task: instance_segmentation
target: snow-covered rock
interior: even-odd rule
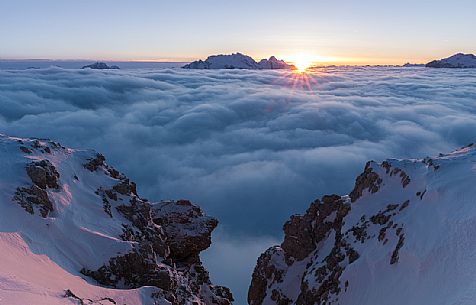
[[[459,53],[444,59],[432,61],[426,64],[426,67],[437,68],[476,68],[476,56],[472,54],[467,54]]]
[[[212,285],[207,272],[201,264],[199,253],[211,245],[211,233],[218,223],[216,219],[204,215],[199,207],[186,200],[155,202],[150,202],[138,195],[135,183],[106,163],[105,158],[94,151],[70,149],[48,140],[16,138],[0,135],[0,304],[33,304],[37,305],[68,304],[137,304],[200,305],[211,304],[230,305],[233,299],[228,288]]]
[[[303,216],[293,216],[284,226],[285,237],[281,245],[270,248],[260,257],[254,271],[248,297],[250,305],[272,304],[287,305],[293,304],[388,305],[419,305],[423,304],[452,305],[473,305],[476,298],[476,188],[476,149],[471,145],[454,152],[420,160],[388,160],[380,164],[369,162],[364,171],[356,180],[354,189],[346,196],[330,195],[314,202]]]
[[[88,65],[82,67],[82,69],[101,69],[99,70],[108,69],[120,69],[119,67],[115,65],[109,66],[106,63],[102,62],[98,62]]]
[[[219,55],[209,56],[205,61],[199,60],[183,66],[184,69],[250,69],[254,70],[267,69],[295,69],[295,67],[286,63],[282,60],[278,60],[273,56],[268,59],[262,59],[259,63],[249,56],[239,53],[235,53],[230,55]]]

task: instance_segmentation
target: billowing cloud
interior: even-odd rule
[[[303,212],[312,200],[327,193],[348,193],[367,160],[381,160],[387,158],[422,157],[446,151],[476,141],[476,79],[473,71],[388,68],[336,68],[320,69],[306,77],[278,71],[193,71],[180,69],[113,71],[92,71],[52,68],[38,70],[0,71],[0,132],[12,135],[54,138],[66,146],[94,148],[104,153],[110,163],[123,171],[139,184],[139,193],[150,199],[188,198],[202,206],[207,212],[220,220],[223,238],[218,238],[215,247],[227,255],[244,250],[237,240],[252,240],[250,248],[255,249],[256,240],[264,243],[257,248],[265,248],[271,240],[262,236],[280,237],[282,225],[291,214]],[[239,273],[254,266],[257,257],[241,261],[235,267],[237,282],[231,287],[243,292],[249,284]],[[234,271],[227,267],[226,275],[214,274],[215,279],[231,277]],[[211,256],[218,262],[219,250]],[[216,273],[221,269],[215,266],[211,269]]]

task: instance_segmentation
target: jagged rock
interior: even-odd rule
[[[38,207],[40,213],[43,218],[46,218],[51,211],[53,211],[53,205],[50,200],[46,191],[42,189],[36,185],[32,185],[32,186],[28,188],[24,187],[18,187],[14,195],[13,201],[17,202],[22,207],[30,214],[34,214],[34,207]]]
[[[311,206],[306,212],[304,216],[292,216],[290,220],[284,226],[285,237],[281,246],[285,253],[286,257],[286,261],[290,264],[295,260],[300,261],[309,255],[316,247],[319,242],[323,239],[330,229],[339,227],[343,217],[348,213],[349,206],[341,200],[340,196],[334,195],[322,197],[322,201],[318,200],[311,204]],[[334,213],[334,219],[326,219]]]
[[[27,165],[26,170],[28,175],[31,179],[33,183],[42,189],[53,188],[57,189],[59,187],[58,182],[59,176],[60,176],[56,169],[51,163],[50,161],[45,159],[40,161],[34,162]]]
[[[382,181],[378,174],[374,172],[371,166],[370,161],[366,166],[364,171],[356,180],[355,186],[349,195],[353,203],[362,196],[364,190],[369,190],[369,192],[373,193],[377,192]],[[385,166],[385,164],[381,166]]]
[[[15,203],[16,202],[30,214],[35,214],[35,207],[39,210],[40,215],[44,218],[48,217],[49,213],[53,211],[53,204],[50,199],[46,190],[49,188],[58,189],[59,185],[58,180],[60,175],[56,169],[51,163],[50,161],[45,159],[46,160],[36,161],[32,162],[26,165],[26,172],[32,183],[32,185],[28,187],[18,187],[12,199]]]
[[[219,223],[215,218],[205,216],[200,208],[194,205],[190,201],[184,200],[175,201],[171,201],[158,204],[152,206],[152,214],[154,223],[161,226],[171,242],[169,244],[171,253],[170,256],[174,259],[183,259],[192,258],[197,259],[200,252],[208,248],[211,244],[211,233]]]
[[[287,268],[306,259],[326,240],[332,231],[335,236],[334,245],[331,252],[323,262],[325,262],[316,272],[317,279],[322,283],[320,290],[314,293],[307,288],[303,288],[302,293],[295,304],[320,304],[328,299],[328,295],[339,291],[338,285],[340,284],[339,277],[343,269],[339,264],[348,256],[349,264],[355,261],[360,255],[349,244],[342,240],[342,222],[350,209],[350,204],[337,195],[331,195],[315,201],[303,216],[294,216],[284,225],[285,239],[279,248],[271,248],[260,257],[254,271],[248,297],[248,301],[250,305],[262,304],[266,296],[270,297],[274,302],[291,303],[291,299],[280,290],[267,291],[267,287],[270,287],[270,283],[281,283],[285,286],[284,279]],[[282,259],[288,267],[284,268],[281,264]],[[305,283],[301,283],[302,288],[307,287]]]
[[[88,163],[84,164],[84,167],[90,171],[92,172],[97,170],[99,167],[104,166],[105,157],[101,154],[97,153],[94,158],[90,158]]]
[[[252,281],[248,293],[248,302],[250,305],[261,304],[267,295],[267,291],[270,283],[282,283],[284,278],[285,270],[278,264],[273,263],[272,259],[276,257],[279,258],[285,253],[281,247],[276,246],[270,248],[258,258],[257,264],[252,275]]]
[[[133,182],[129,181],[129,179],[122,179],[120,183],[114,186],[113,189],[114,190],[120,194],[124,195],[128,195],[132,194],[137,195],[136,184]]]
[[[85,269],[80,270],[83,274],[91,277],[103,285],[123,289],[138,288],[144,286],[153,286],[158,287],[164,290],[171,291],[177,288],[177,282],[170,267],[164,264],[158,264],[155,259],[156,254],[151,246],[143,246],[136,250],[121,256],[114,257],[109,260],[108,264],[103,266],[96,271],[92,271]]]

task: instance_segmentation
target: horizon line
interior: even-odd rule
[[[189,63],[199,59],[185,60],[157,59],[93,59],[71,58],[4,58],[0,58],[0,62],[2,61],[25,62],[31,61],[44,62],[52,61],[63,62],[93,62],[136,63]],[[366,61],[356,62],[352,63],[352,61],[346,60],[340,61],[315,61],[312,63],[314,67],[323,66],[396,66],[403,65],[408,63],[413,64],[426,64],[428,61],[417,61],[401,60],[400,63],[373,63]],[[291,64],[295,64],[295,61],[285,60],[285,62]]]

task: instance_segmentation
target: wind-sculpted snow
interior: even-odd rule
[[[32,136],[53,138],[68,146],[93,148],[102,152],[138,184],[139,192],[146,197],[159,199],[188,198],[219,219],[226,238],[216,239],[223,245],[214,247],[206,255],[213,263],[214,271],[221,264],[235,267],[237,275],[247,268],[248,276],[233,277],[230,270],[226,274],[212,273],[212,277],[227,279],[219,282],[231,286],[239,299],[244,300],[255,258],[281,234],[281,226],[289,215],[302,212],[309,202],[327,193],[347,193],[352,189],[355,177],[368,159],[381,160],[390,157],[424,157],[473,142],[476,137],[476,72],[469,70],[454,71],[419,68],[333,68],[319,69],[305,76],[284,71],[217,70],[211,71],[182,70],[99,71],[52,69],[0,71],[0,132],[20,136]],[[244,248],[255,253],[246,265],[230,263]],[[256,242],[264,242],[259,250]]]

